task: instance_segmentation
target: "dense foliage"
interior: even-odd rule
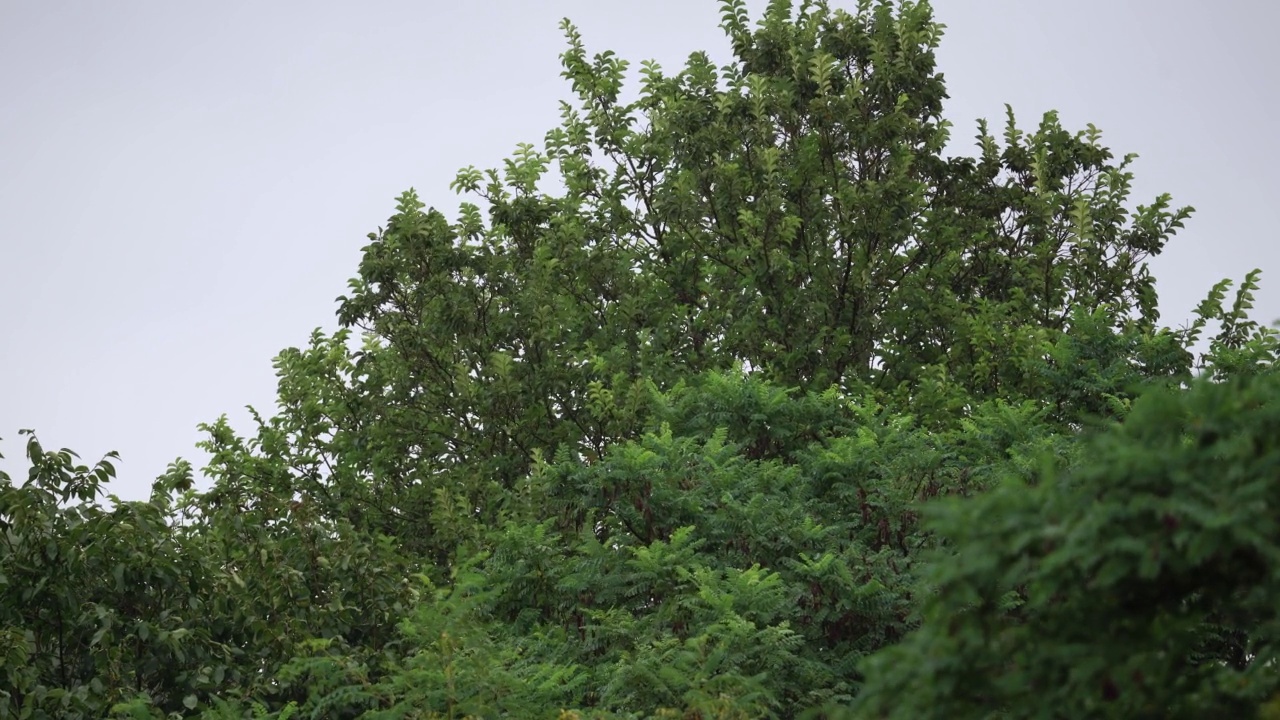
[[[861,1],[853,10],[775,0],[753,29],[739,0],[725,0],[723,20],[735,61],[719,69],[699,52],[674,76],[647,62],[625,97],[626,63],[608,52],[592,56],[567,20],[564,73],[577,95],[541,148],[524,144],[499,170],[462,170],[453,186],[468,197],[453,220],[405,192],[387,226],[373,235],[337,314],[342,328],[278,355],[279,406],[245,437],[221,420],[206,426],[211,489],[196,491],[190,464],[177,460],[144,503],[104,497],[114,456],[91,467],[28,436],[29,478],[0,480],[0,718],[233,718],[1280,717],[1275,570],[1280,560],[1277,335],[1248,317],[1259,274],[1216,285],[1187,329],[1160,326],[1154,281],[1146,265],[1191,214],[1165,197],[1130,208],[1131,155],[1117,160],[1092,126],[1072,134],[1050,113],[1028,131],[1009,113],[999,138],[981,122],[974,156],[946,154],[945,87],[933,57],[942,32],[926,2]]]

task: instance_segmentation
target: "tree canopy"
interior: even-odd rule
[[[195,489],[191,464],[176,460],[144,503],[106,496],[115,456],[90,466],[27,435],[28,479],[0,479],[0,718],[317,718],[875,718],[1280,717],[1276,654],[1280,505],[1277,334],[1248,316],[1260,273],[1216,284],[1187,328],[1162,326],[1150,260],[1191,215],[1166,196],[1131,204],[1132,155],[1116,157],[1093,126],[1069,132],[1052,112],[1028,129],[1008,109],[1000,134],[981,121],[972,155],[954,153],[935,52],[943,32],[927,2],[861,0],[852,8],[774,0],[754,25],[740,0],[724,0],[722,20],[734,57],[722,68],[698,52],[675,74],[589,50],[568,20],[562,72],[576,94],[541,145],[520,145],[500,169],[462,169],[452,187],[464,197],[452,218],[407,191],[369,243],[336,313],[341,328],[277,355],[278,405],[245,434],[221,418],[205,426],[210,489]]]

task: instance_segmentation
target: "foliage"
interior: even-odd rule
[[[45,451],[32,433],[26,447],[32,471],[20,488],[4,474],[0,481],[0,635],[5,639],[0,692],[0,717],[45,718],[104,717],[112,707],[146,709],[144,716],[187,713],[216,694],[272,696],[276,670],[295,653],[295,644],[303,637],[345,637],[374,649],[386,644],[411,598],[401,572],[405,564],[384,541],[376,543],[345,530],[309,526],[302,508],[287,515],[262,499],[226,501],[232,483],[225,481],[207,497],[193,493],[190,466],[181,460],[156,482],[150,502],[123,502],[110,495],[111,509],[98,504],[103,484],[115,474],[113,453],[92,468],[77,464],[72,451]]]
[[[1156,329],[1154,283],[1142,260],[1157,253],[1190,212],[1161,199],[1128,211],[1131,156],[1114,163],[1095,128],[1071,135],[1051,112],[1032,133],[1019,128],[1010,112],[1001,141],[981,126],[977,157],[943,157],[950,127],[941,115],[945,90],[932,56],[941,32],[925,3],[864,3],[855,14],[817,4],[772,3],[757,31],[747,30],[740,3],[723,8],[737,62],[719,69],[699,52],[674,76],[646,62],[634,101],[621,99],[627,63],[606,52],[590,58],[576,30],[566,22],[565,74],[577,96],[540,150],[523,144],[502,169],[461,171],[454,187],[473,196],[453,222],[406,191],[384,230],[374,234],[338,315],[345,329],[280,355],[281,411],[263,429],[262,452],[297,470],[329,515],[402,538],[444,568],[458,547],[475,547],[482,529],[502,524],[509,492],[538,461],[565,449],[598,457],[610,443],[632,439],[646,424],[647,395],[699,374],[742,366],[783,387],[887,394],[913,406],[921,393],[946,417],[972,395],[1053,401],[1065,425],[1109,407],[1107,397],[1129,398],[1132,382],[1190,373],[1191,358],[1175,333]],[[362,348],[351,354],[349,327],[366,333]],[[553,168],[562,186],[559,193],[541,190]]]
[[[1093,126],[1072,134],[1050,112],[1029,130],[1008,109],[1001,134],[980,122],[973,156],[943,153],[951,135],[934,54],[942,33],[927,2],[863,0],[850,10],[773,0],[754,29],[740,0],[721,4],[734,60],[721,68],[698,52],[674,75],[646,62],[627,91],[628,64],[608,51],[592,56],[568,20],[563,67],[575,97],[541,145],[523,144],[500,169],[460,171],[453,188],[466,196],[453,220],[407,191],[369,244],[337,312],[341,328],[277,355],[278,407],[242,436],[224,418],[204,426],[212,489],[194,492],[190,465],[175,462],[144,503],[99,503],[114,457],[90,468],[29,438],[30,477],[21,487],[0,475],[0,719],[56,717],[358,718],[592,718],[1248,716],[1278,697],[1272,670],[1271,506],[1277,333],[1249,318],[1259,273],[1249,273],[1228,305],[1229,280],[1215,285],[1187,329],[1160,327],[1154,279],[1146,266],[1190,215],[1165,197],[1131,208],[1132,155],[1116,159]]]
[[[875,717],[944,718],[986,716],[999,709],[1008,717],[1066,718],[1085,717],[1248,717],[1280,690],[1280,679],[1275,672],[1277,631],[1275,567],[1280,558],[1280,529],[1271,510],[1280,500],[1276,471],[1280,460],[1280,377],[1271,373],[1215,384],[1197,383],[1188,393],[1143,396],[1123,424],[1091,438],[1079,461],[1064,473],[1049,473],[1032,486],[1013,478],[975,500],[934,505],[930,527],[951,542],[930,563],[925,582],[933,589],[923,606],[924,624],[906,642],[882,652],[867,666],[870,679],[858,702]]]

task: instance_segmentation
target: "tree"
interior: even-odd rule
[[[48,451],[28,432],[29,479],[19,487],[0,472],[0,718],[101,718],[117,707],[132,708],[144,717],[186,714],[214,697],[272,699],[279,691],[275,676],[306,638],[334,638],[375,654],[394,637],[395,623],[412,603],[413,589],[405,577],[406,562],[391,552],[389,543],[358,535],[347,526],[316,521],[303,506],[290,506],[257,487],[222,482],[207,496],[192,491],[191,465],[180,460],[156,481],[148,502],[125,502],[109,495],[110,509],[98,503],[107,481],[115,475],[114,452],[90,469],[69,450]]]
[[[1187,449],[1159,433],[1196,433],[1183,422],[1213,416],[1214,401],[1252,413],[1264,397],[1279,344],[1247,315],[1258,274],[1249,274],[1228,309],[1225,280],[1184,331],[1159,326],[1155,285],[1146,263],[1188,218],[1167,196],[1129,207],[1132,156],[1116,159],[1094,127],[1067,132],[1052,112],[1033,131],[1019,128],[1010,109],[999,139],[981,122],[973,157],[945,155],[944,84],[933,54],[943,32],[926,2],[861,1],[853,11],[773,0],[754,30],[740,0],[726,0],[722,22],[734,60],[718,69],[703,52],[672,76],[643,63],[636,91],[624,96],[627,63],[608,52],[592,55],[566,21],[564,75],[577,95],[540,147],[521,145],[501,169],[460,171],[453,188],[467,196],[454,220],[405,191],[385,227],[373,234],[337,314],[342,328],[277,356],[277,411],[245,439],[221,420],[206,426],[214,488],[185,491],[188,467],[158,480],[145,528],[112,516],[95,528],[168,586],[145,609],[164,621],[207,613],[209,623],[183,626],[205,655],[146,652],[101,691],[60,676],[47,649],[4,666],[25,693],[22,702],[44,703],[55,689],[101,693],[121,716],[202,711],[205,717],[832,717],[933,711],[929,697],[960,715],[1251,709],[1272,696],[1264,660],[1269,585],[1251,575],[1233,584],[1201,553],[1209,539],[1249,560],[1265,555],[1266,537],[1199,533],[1227,519],[1250,519],[1257,507],[1207,515],[1195,481],[1218,451]],[[1143,509],[1152,491],[1179,519],[1160,556],[1178,583],[1178,602],[1155,614],[1124,605],[1125,579],[1068,583],[1080,573],[1065,562],[1150,566],[1117,531],[1165,532]],[[67,613],[103,579],[32,564],[44,544],[75,547],[73,525],[43,494],[38,513],[25,515],[1,572],[60,591]],[[1096,706],[1090,682],[1150,660],[1172,685]],[[1051,693],[1019,657],[990,655],[984,642],[1029,655],[1033,640],[1074,679]],[[1265,498],[1263,454],[1222,457],[1238,497]],[[83,664],[135,647],[138,634],[92,643],[93,616],[76,615],[75,648]],[[1147,627],[1159,659],[1124,652],[1112,638],[1069,634]],[[5,595],[9,637],[50,637],[53,616],[12,611]],[[1039,547],[1045,562],[1028,558],[1026,538],[1069,527],[1077,544]],[[77,489],[82,472],[46,472],[46,494]],[[1260,680],[1245,690],[1212,689],[1240,672]],[[1191,347],[1211,323],[1221,325],[1198,361]],[[950,498],[931,526],[919,522],[928,503]],[[1091,516],[1092,491],[1115,503]],[[29,490],[0,487],[14,508]],[[991,517],[1007,518],[985,530],[968,525]]]
[[[1277,501],[1280,377],[1271,372],[1218,384],[1198,383],[1187,393],[1162,392],[1141,398],[1123,424],[1092,438],[1080,461],[1063,473],[1047,472],[1033,486],[1013,480],[973,501],[936,506],[931,528],[950,541],[929,566],[923,626],[902,644],[884,651],[868,664],[869,680],[858,702],[868,717],[922,718],[1253,717],[1263,708],[1280,709],[1280,679],[1276,667],[1275,561],[1280,557],[1280,530],[1270,509]]]
[[[340,322],[365,334],[363,348],[351,354],[347,328],[280,356],[281,410],[262,431],[282,439],[267,446],[331,515],[402,538],[446,568],[458,546],[472,547],[480,529],[500,524],[507,495],[538,461],[564,450],[599,457],[610,443],[632,439],[645,427],[645,396],[693,375],[741,367],[784,387],[871,393],[946,423],[975,398],[1029,399],[1053,405],[1053,421],[1066,426],[1108,409],[1109,397],[1128,399],[1133,383],[1187,376],[1192,365],[1183,334],[1157,328],[1156,295],[1144,259],[1158,253],[1190,209],[1171,209],[1167,196],[1129,211],[1130,156],[1116,163],[1094,128],[1069,134],[1051,112],[1031,134],[1018,128],[1010,111],[1002,145],[981,124],[977,157],[943,157],[950,126],[941,116],[945,89],[932,55],[941,34],[927,3],[862,2],[854,14],[819,3],[773,2],[753,32],[740,2],[724,2],[724,23],[736,61],[719,70],[699,52],[673,77],[646,62],[636,100],[621,100],[626,63],[607,51],[590,59],[576,30],[566,22],[565,74],[578,96],[540,150],[523,144],[502,170],[464,170],[454,185],[486,205],[464,202],[456,222],[405,193],[387,227],[372,236],[350,293],[340,300]],[[557,193],[538,189],[554,166],[564,187]]]
[[[523,144],[501,169],[461,171],[453,187],[472,196],[454,221],[405,192],[387,226],[374,235],[338,314],[344,329],[280,356],[281,412],[260,427],[261,460],[280,468],[283,485],[312,499],[325,515],[393,536],[442,592],[435,613],[454,618],[461,602],[474,613],[473,637],[556,637],[545,657],[566,687],[599,687],[575,698],[591,707],[618,710],[751,697],[737,710],[752,714],[851,697],[860,682],[856,659],[902,637],[914,623],[911,585],[918,551],[933,542],[916,527],[916,502],[936,495],[978,493],[1000,472],[1033,473],[1037,452],[1072,457],[1075,430],[1091,417],[1121,418],[1142,386],[1180,387],[1193,373],[1190,345],[1204,324],[1183,332],[1158,327],[1154,282],[1145,265],[1190,214],[1163,197],[1129,210],[1132,155],[1116,161],[1093,127],[1070,134],[1050,112],[1031,133],[1019,128],[1010,109],[999,140],[981,123],[975,157],[946,157],[945,88],[932,56],[941,34],[927,3],[862,2],[853,13],[814,3],[773,2],[753,31],[739,2],[725,2],[723,23],[735,61],[720,69],[699,52],[674,76],[646,62],[634,100],[622,98],[627,63],[607,51],[591,57],[568,22],[564,74],[578,96],[540,148]],[[800,640],[771,669],[735,655],[734,680],[693,689],[691,668],[659,682],[660,668],[701,667],[715,617],[695,610],[713,586],[755,571],[795,607],[748,622]],[[625,690],[674,682],[665,697]],[[506,668],[521,654],[512,648],[487,665]],[[418,656],[443,668],[442,650],[425,647]],[[1225,319],[1220,292],[1203,319]],[[364,334],[360,351],[349,352],[350,329]],[[759,498],[749,510],[724,499]],[[565,650],[575,636],[592,651]]]

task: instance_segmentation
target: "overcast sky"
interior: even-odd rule
[[[461,166],[494,167],[521,142],[541,143],[569,89],[559,76],[560,18],[572,17],[592,52],[611,48],[634,63],[653,57],[673,72],[694,49],[728,61],[716,0],[408,0],[220,2],[0,0],[0,437],[1,469],[26,472],[18,428],[35,428],[46,447],[71,447],[90,463],[112,448],[122,453],[121,479],[109,489],[127,499],[144,498],[154,477],[179,455],[203,466],[196,425],[227,413],[242,434],[252,431],[244,405],[271,412],[276,388],[270,359],[283,348],[303,344],[314,327],[334,328],[335,297],[345,291],[369,232],[384,223],[398,194],[413,185],[427,203],[452,214],[459,200],[446,187]],[[947,111],[960,150],[968,151],[979,116],[999,127],[1008,102],[1028,129],[1050,108],[1074,131],[1093,121],[1116,153],[1137,152],[1137,202],[1167,191],[1198,212],[1156,263],[1165,324],[1178,327],[1217,280],[1264,268],[1256,318],[1267,323],[1280,317],[1280,266],[1272,214],[1280,194],[1280,146],[1275,128],[1280,2],[1184,0],[936,0],[936,14],[948,27],[938,57],[951,97]]]

